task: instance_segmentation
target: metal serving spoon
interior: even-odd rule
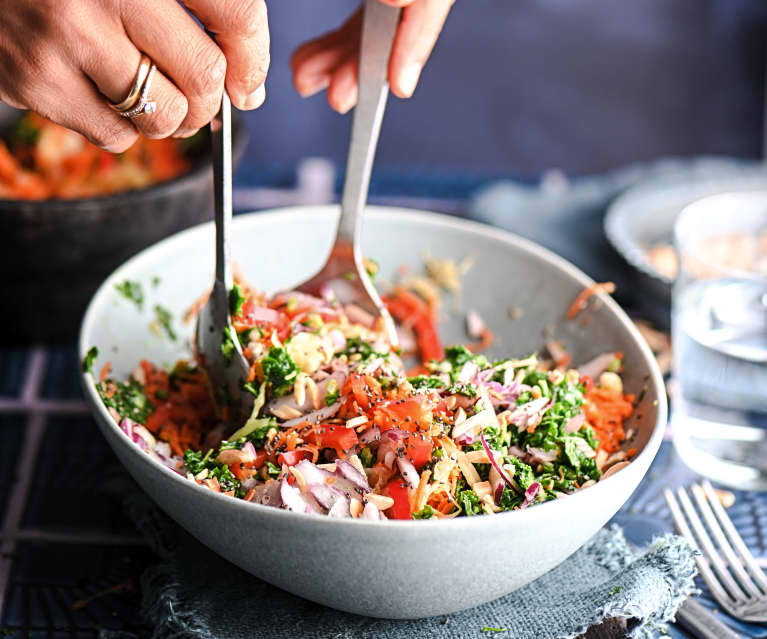
[[[379,0],[366,0],[363,19],[359,68],[358,102],[355,108],[336,239],[326,263],[318,273],[293,289],[319,297],[328,287],[342,304],[353,303],[372,315],[383,319],[390,341],[394,346],[398,343],[396,331],[392,319],[364,269],[361,247],[362,218],[367,198],[372,166],[388,94],[387,73],[389,57],[400,14],[400,9],[382,4]]]
[[[249,365],[243,354],[237,335],[231,323],[229,297],[233,284],[233,278],[230,251],[230,232],[232,217],[232,161],[231,104],[228,95],[224,91],[220,112],[210,124],[214,186],[215,214],[215,238],[216,260],[213,287],[205,305],[198,315],[196,338],[197,355],[208,376],[218,406],[229,406],[228,423],[240,426],[251,412],[254,398],[250,393],[242,391],[249,371]]]
[[[367,197],[372,165],[388,93],[387,74],[389,56],[400,13],[399,9],[383,5],[377,0],[366,0],[361,39],[358,103],[355,109],[336,241],[324,266],[314,277],[292,289],[319,296],[325,288],[330,288],[341,303],[353,303],[374,316],[382,316],[391,343],[397,345],[397,336],[393,321],[374,288],[364,268],[360,245],[362,215]],[[196,337],[197,354],[208,375],[218,406],[229,406],[228,423],[233,426],[240,426],[252,411],[254,397],[242,388],[250,370],[231,322],[229,295],[233,284],[230,250],[230,234],[232,206],[231,106],[228,96],[224,93],[220,114],[210,123],[214,171],[216,266],[213,289],[198,317]]]

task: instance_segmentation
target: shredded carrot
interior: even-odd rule
[[[586,393],[585,400],[583,407],[587,421],[592,427],[599,442],[598,448],[610,453],[618,451],[625,438],[625,432],[623,426],[624,420],[630,416],[633,411],[634,395],[625,395],[619,391],[611,390],[595,386]]]
[[[422,361],[427,362],[433,359],[440,360],[444,358],[444,351],[436,327],[437,320],[435,308],[427,304],[416,294],[401,286],[397,286],[392,296],[383,299],[392,316],[403,325],[411,326],[415,334],[418,348]]]
[[[482,329],[480,342],[468,344],[466,345],[467,349],[473,353],[479,353],[486,350],[494,343],[495,337],[491,330],[486,327]]]
[[[615,290],[615,284],[612,282],[606,282],[602,283],[595,283],[587,287],[578,294],[566,314],[566,319],[574,319],[580,312],[586,308],[588,300],[595,294],[602,293],[612,294]]]
[[[100,381],[104,383],[107,379],[109,375],[111,368],[111,362],[106,362],[104,366],[102,368],[100,372]]]

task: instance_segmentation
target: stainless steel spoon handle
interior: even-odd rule
[[[231,102],[225,91],[222,98],[221,109],[210,125],[211,135],[215,213],[216,245],[216,259],[215,280],[217,284],[223,285],[226,291],[230,290],[233,284],[233,279],[230,258],[230,237],[232,218],[232,146],[231,123]]]
[[[366,0],[362,29],[359,68],[359,85],[357,106],[354,111],[349,152],[341,204],[341,216],[339,222],[337,241],[360,246],[355,240],[361,232],[361,219],[367,196],[373,162],[388,93],[387,75],[389,58],[396,29],[399,22],[400,9],[385,5],[378,0]]]

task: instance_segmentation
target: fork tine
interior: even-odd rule
[[[708,562],[702,556],[696,556],[695,560],[701,576],[709,587],[714,597],[720,604],[724,606],[732,604],[733,600],[727,593],[717,579]],[[684,515],[675,497],[669,488],[664,489],[664,495],[679,533],[689,541],[697,548],[700,547],[688,525]]]
[[[720,523],[736,550],[743,560],[747,568],[763,591],[767,594],[767,578],[759,566],[756,560],[746,546],[720,502],[716,495],[714,488],[708,480],[703,480],[702,485],[703,489],[707,496],[712,508]]]
[[[708,529],[715,539],[719,548],[729,564],[730,568],[743,588],[752,595],[758,597],[762,594],[753,582],[743,567],[743,563],[738,558],[735,554],[732,547],[726,538],[706,498],[707,497],[700,485],[694,484],[691,488],[694,497],[701,513],[706,522]]]
[[[747,596],[731,576],[725,564],[714,546],[685,489],[681,487],[677,490],[678,498],[697,537],[708,561],[718,576],[721,582],[734,600],[739,601],[747,600]]]

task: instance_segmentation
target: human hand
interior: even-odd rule
[[[224,85],[237,108],[254,109],[263,103],[265,96],[264,82],[269,64],[269,36],[265,0],[185,0],[186,7],[217,37],[215,43],[175,0],[0,0],[0,99],[12,106],[33,110],[54,121],[79,132],[100,147],[117,153],[131,146],[140,132],[149,138],[188,137],[210,121],[219,110]],[[124,100],[137,75],[142,51],[158,66],[148,97],[157,103],[157,110],[127,120],[107,105]]]
[[[357,75],[362,15],[362,6],[338,29],[302,45],[294,54],[291,62],[294,84],[300,95],[307,97],[326,88],[329,105],[341,113],[347,113],[357,102]],[[400,98],[410,97],[414,92],[422,70],[437,40],[454,0],[379,0],[388,5],[403,7],[402,15],[390,56],[388,77],[392,92]]]

